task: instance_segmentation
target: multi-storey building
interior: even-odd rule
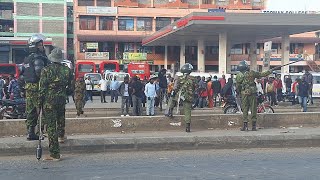
[[[25,49],[27,43],[16,43],[17,40],[22,40],[19,42],[26,42],[26,39],[35,33],[41,33],[51,40],[52,38],[52,45],[61,48],[66,52],[67,52],[67,3],[66,0],[39,0],[35,1],[27,0],[0,0],[0,42],[2,47],[6,45],[6,48],[0,48],[0,52],[2,56],[1,62],[6,62],[21,63],[26,54]],[[12,38],[5,38],[5,40],[1,40],[1,37],[14,37]],[[67,53],[64,55],[67,59]]]
[[[143,47],[141,44],[142,39],[152,34],[171,23],[184,16],[193,12],[207,12],[213,9],[226,9],[227,12],[235,12],[239,13],[244,12],[259,13],[265,8],[265,0],[75,0],[73,7],[68,5],[68,18],[73,16],[74,22],[68,21],[68,37],[67,41],[68,49],[74,44],[74,50],[68,51],[70,60],[73,52],[76,61],[94,61],[98,64],[102,60],[117,60],[121,64],[125,64],[131,61],[137,61],[141,60],[149,62],[152,66],[153,71],[163,67],[164,63],[165,48],[163,46],[149,47]],[[300,58],[311,59],[315,60],[319,59],[319,33],[312,32],[300,35],[295,35],[290,37],[290,59]],[[232,47],[230,54],[233,62],[230,69],[234,71],[236,67],[235,62],[244,59],[248,59],[249,53],[249,44],[237,44]],[[206,71],[218,71],[218,46],[214,46],[206,47],[205,58]],[[167,51],[168,55],[168,68],[179,67],[179,57],[180,47],[176,46],[169,46]],[[280,53],[281,45],[281,40],[280,39],[272,39],[273,43],[272,48],[271,66],[279,65],[281,57]],[[186,62],[197,63],[197,46],[187,46],[185,52]],[[305,62],[301,62],[290,67],[290,72],[297,72],[306,67],[313,66]],[[263,41],[257,44],[258,50],[258,54],[263,54]],[[127,53],[135,53],[132,59],[128,58]],[[71,35],[72,27],[74,27],[75,36]]]

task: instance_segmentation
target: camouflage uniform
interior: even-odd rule
[[[80,78],[76,80],[74,90],[74,100],[77,111],[77,116],[80,116],[80,114],[83,114],[83,109],[85,101],[84,99],[86,90],[86,86],[84,81],[83,78]]]
[[[177,99],[180,95],[180,98],[182,101],[183,99],[184,118],[185,122],[187,123],[191,123],[191,112],[194,95],[194,93],[196,86],[196,78],[186,74],[178,78],[177,85],[177,87],[173,90],[179,93],[176,96]]]
[[[255,80],[255,78],[259,78],[267,76],[271,74],[271,72],[270,71],[262,72],[263,73],[252,71],[253,70],[249,71],[238,73],[236,79],[237,90],[240,92],[242,100],[243,120],[243,122],[247,123],[248,121],[248,114],[249,108],[251,111],[251,116],[252,122],[256,122],[257,118],[257,103],[256,94],[257,90]]]
[[[65,112],[65,99],[67,95],[70,91],[72,77],[71,72],[69,68],[61,64],[53,63],[42,70],[39,86],[41,99],[43,106],[43,114],[46,120],[48,132],[49,146],[50,156],[54,158],[60,158],[60,150],[58,140],[58,136],[64,136]]]

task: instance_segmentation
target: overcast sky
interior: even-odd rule
[[[271,10],[286,11],[320,11],[320,0],[267,0],[267,10]]]

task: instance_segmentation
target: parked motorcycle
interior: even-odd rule
[[[26,119],[26,105],[25,100],[17,100],[19,101],[11,100],[2,100],[1,103],[2,103],[2,107],[0,109],[0,119]]]

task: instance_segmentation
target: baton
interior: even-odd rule
[[[291,64],[298,63],[296,62],[305,61],[303,60],[299,60],[292,62],[279,66],[275,67],[269,70],[272,71],[282,67],[287,66]]]
[[[41,123],[42,119],[42,108],[40,108],[39,119],[39,128],[40,126],[39,130],[40,128],[39,133],[39,141],[36,151],[36,157],[38,160],[39,161],[41,159],[42,155],[42,148],[41,144],[42,136],[42,121]]]
[[[180,89],[178,97],[177,106],[176,114],[179,114],[179,108],[180,104],[179,106],[180,102],[181,94],[182,93]]]

